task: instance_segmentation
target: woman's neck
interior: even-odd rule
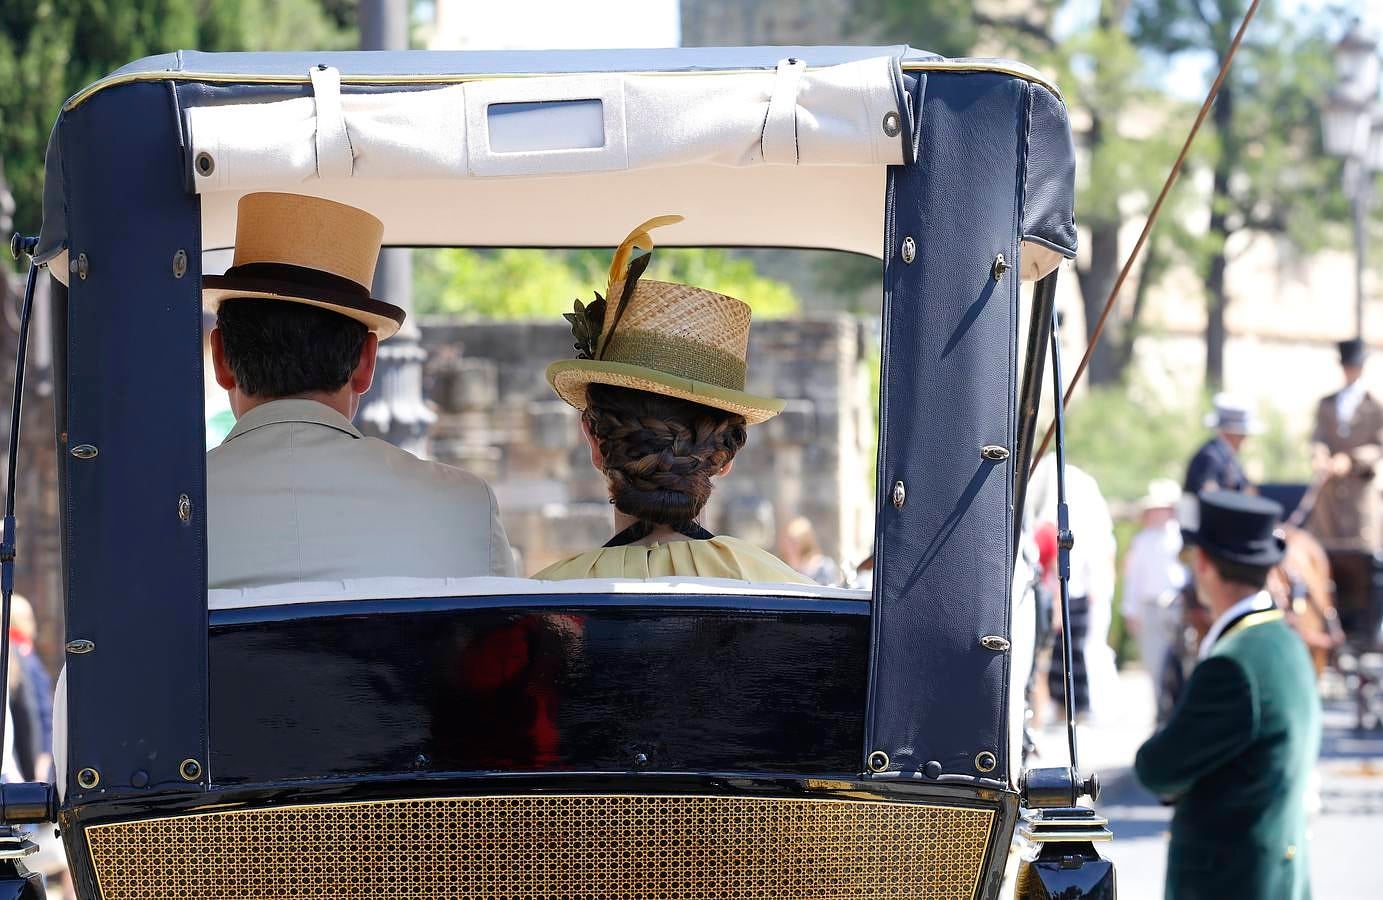
[[[645,546],[657,543],[666,543],[674,541],[687,541],[693,539],[667,525],[655,524],[650,532],[638,541],[634,541],[631,545],[640,545]],[[637,518],[628,515],[616,509],[614,513],[614,528],[617,535],[640,522]]]

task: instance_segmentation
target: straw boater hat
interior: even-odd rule
[[[662,216],[639,225],[618,248],[611,265],[606,296],[585,307],[578,300],[572,313],[566,314],[578,343],[579,358],[552,363],[546,375],[558,396],[581,411],[587,407],[587,385],[597,383],[640,390],[681,399],[742,415],[748,424],[759,424],[782,411],[784,400],[745,393],[746,357],[751,314],[748,306],[737,299],[692,286],[640,279],[652,252],[651,229],[683,220],[678,216]]]
[[[211,275],[203,277],[203,305],[212,314],[225,299],[259,298],[301,303],[329,310],[363,323],[383,341],[397,332],[406,315],[400,307],[369,296],[382,241],[383,223],[363,210],[321,198],[285,193],[250,193],[239,200],[233,265],[221,276]]]

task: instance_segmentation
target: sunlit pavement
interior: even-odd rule
[[[1318,900],[1378,900],[1383,868],[1383,731],[1356,732],[1353,708],[1340,699],[1326,701],[1324,742],[1320,767],[1320,809],[1311,822],[1313,895]],[[1151,729],[1153,704],[1149,681],[1141,669],[1120,672],[1119,685],[1106,705],[1111,711],[1078,727],[1081,770],[1099,772],[1104,788],[1098,807],[1110,820],[1115,840],[1099,849],[1117,864],[1120,900],[1161,900],[1170,811],[1139,785],[1130,768],[1135,752]],[[1066,739],[1063,723],[1051,720],[1038,734],[1039,765],[1065,765]]]

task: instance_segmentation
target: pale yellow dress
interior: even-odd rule
[[[753,582],[815,584],[811,580],[758,546],[728,536],[717,536],[703,540],[682,540],[642,545],[635,544],[595,549],[556,563],[533,576],[541,580],[602,579],[660,579],[684,577],[735,579]]]

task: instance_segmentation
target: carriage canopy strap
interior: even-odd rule
[[[354,165],[353,154],[342,110],[340,76],[339,69],[319,64],[309,69],[315,107],[315,149],[317,174],[319,178],[343,178],[352,176]]]

